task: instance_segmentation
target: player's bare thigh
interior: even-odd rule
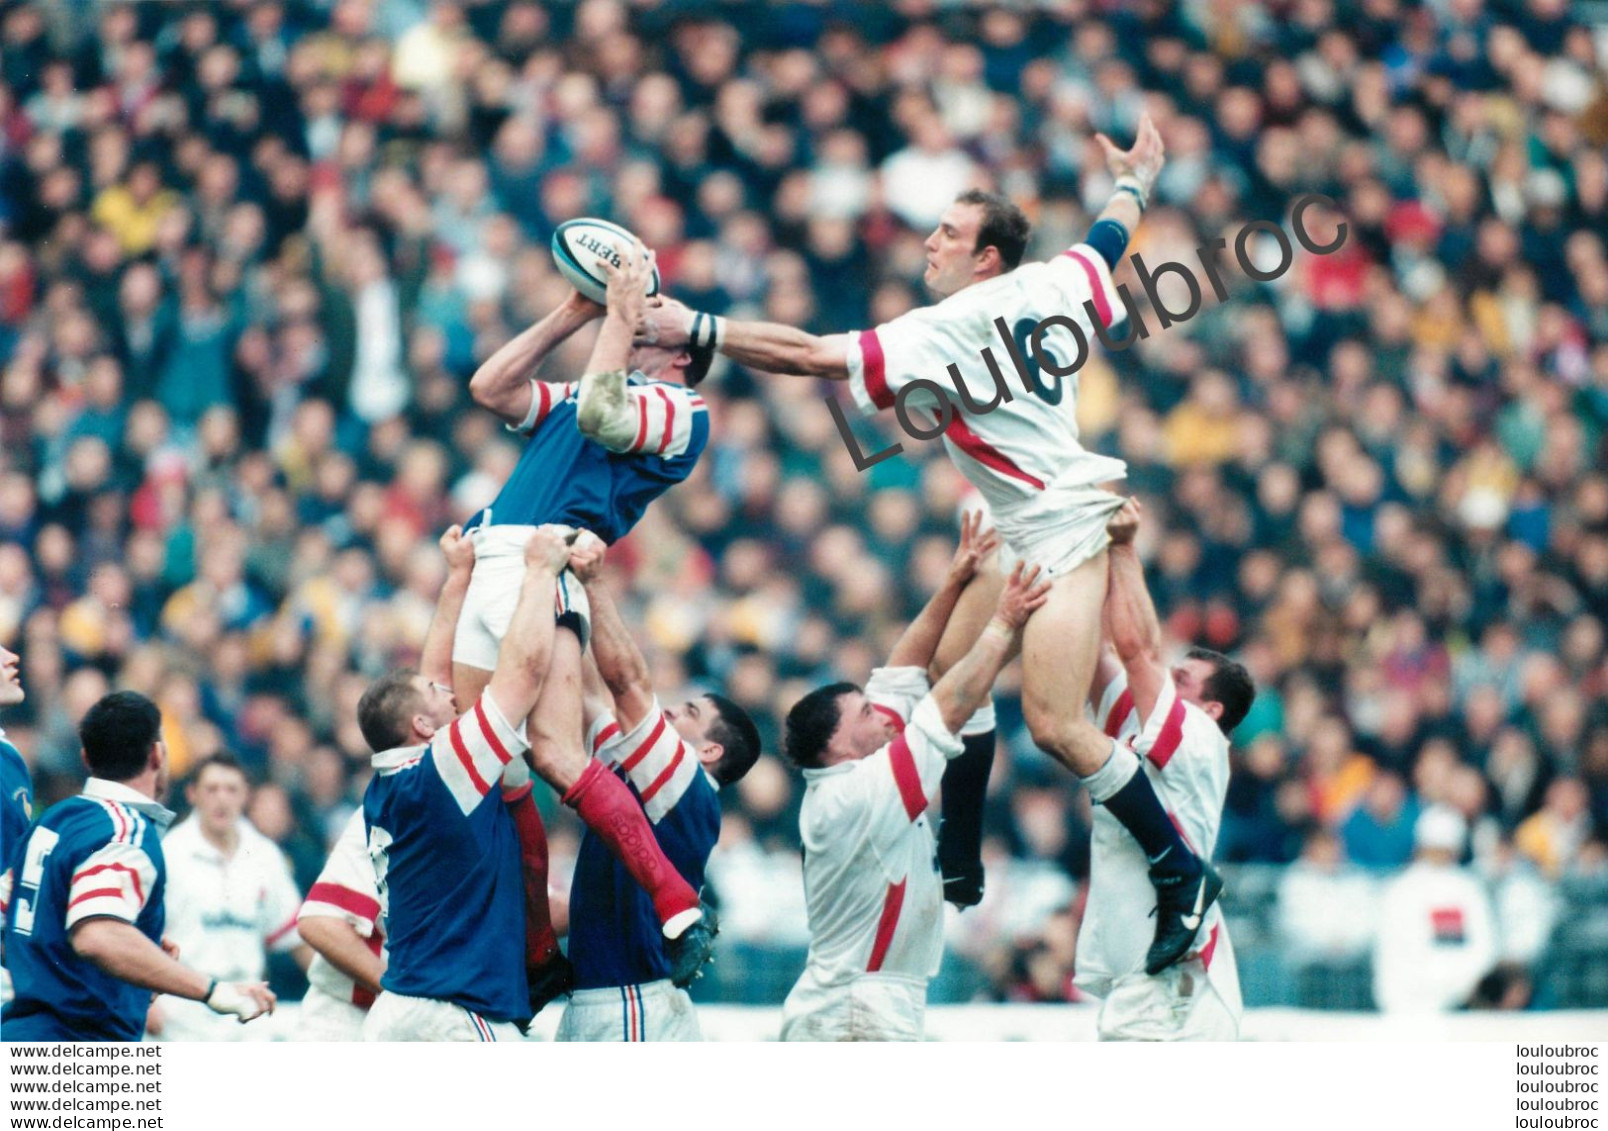
[[[1035,743],[1078,775],[1086,776],[1098,770],[1110,753],[1110,741],[1086,718],[1085,706],[1099,652],[1108,565],[1105,550],[1055,581],[1046,603],[1031,616],[1024,630],[1022,649],[1024,715]]]
[[[934,683],[966,654],[976,642],[992,617],[1005,584],[997,552],[984,562],[961,594],[946,626],[932,661],[930,674]]]
[[[556,631],[550,662],[536,705],[529,719],[529,732],[533,764],[537,774],[560,792],[567,791],[578,779],[589,761],[584,744],[582,705],[582,648],[577,634],[561,625]]]

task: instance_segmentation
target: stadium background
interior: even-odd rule
[[[973,183],[1004,189],[1031,211],[1039,256],[1078,239],[1110,188],[1091,131],[1128,139],[1143,109],[1157,116],[1170,158],[1134,250],[1159,263],[1322,191],[1347,212],[1349,242],[1263,286],[1230,271],[1231,300],[1082,371],[1086,443],[1126,459],[1151,521],[1141,543],[1169,637],[1235,651],[1255,674],[1261,697],[1239,733],[1221,845],[1248,1004],[1365,1009],[1378,884],[1408,860],[1415,813],[1444,800],[1474,823],[1470,863],[1492,886],[1512,967],[1508,1005],[1608,1006],[1608,447],[1608,6],[1562,0],[1023,4],[323,2],[116,5],[80,2],[0,4],[0,641],[21,653],[28,700],[3,722],[32,763],[41,807],[79,787],[75,722],[105,689],[132,686],[160,702],[176,768],[229,748],[258,776],[252,820],[284,847],[305,890],[366,779],[354,707],[366,680],[417,652],[441,575],[433,536],[489,499],[517,450],[465,389],[476,363],[563,296],[545,244],[558,221],[592,213],[629,225],[657,250],[668,290],[695,307],[833,331],[880,322],[920,302],[921,242],[946,202]],[[612,556],[619,593],[665,691],[718,686],[758,715],[769,753],[733,795],[712,875],[726,929],[703,1001],[777,1002],[803,963],[795,776],[776,755],[777,720],[816,681],[864,677],[943,573],[961,481],[934,445],[856,472],[814,383],[719,366],[706,385],[714,437],[696,475],[659,502]],[[1028,742],[1008,672],[988,824],[989,899],[957,920],[933,1000],[1064,1001],[1087,861],[1087,799]],[[560,857],[574,851],[575,825],[543,794]],[[585,334],[553,359],[552,375],[575,376],[589,348]]]

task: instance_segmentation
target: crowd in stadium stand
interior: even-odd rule
[[[564,297],[547,245],[559,221],[594,214],[625,224],[656,250],[667,290],[696,308],[833,332],[868,326],[921,304],[922,241],[949,200],[974,184],[1005,190],[1035,219],[1034,256],[1079,240],[1111,188],[1093,131],[1127,142],[1142,111],[1155,115],[1170,158],[1133,249],[1158,264],[1261,219],[1283,224],[1300,193],[1327,193],[1347,213],[1348,242],[1264,285],[1226,270],[1231,300],[1083,368],[1080,401],[1086,445],[1124,458],[1147,513],[1141,546],[1169,638],[1234,652],[1261,692],[1238,734],[1219,860],[1391,870],[1407,863],[1417,813],[1445,801],[1470,821],[1472,862],[1491,875],[1558,876],[1608,865],[1608,29],[1572,21],[1567,0],[1313,0],[1238,4],[1071,1],[1016,5],[474,0],[231,0],[222,4],[0,4],[0,641],[21,654],[28,698],[3,724],[32,761],[41,807],[78,788],[76,720],[109,687],[137,688],[159,701],[175,770],[228,748],[258,776],[251,818],[288,851],[304,889],[367,780],[355,704],[368,679],[417,653],[443,572],[434,537],[487,502],[515,459],[517,440],[467,397],[477,362]],[[705,386],[714,432],[706,458],[611,554],[622,605],[650,653],[658,689],[721,688],[760,720],[769,752],[736,791],[713,876],[735,936],[798,938],[797,779],[777,750],[778,722],[801,692],[831,677],[862,681],[944,572],[963,483],[936,444],[858,471],[827,410],[828,385],[719,363]],[[992,969],[1001,994],[1036,1000],[1064,997],[1087,849],[1088,799],[1029,742],[1007,672],[988,822],[989,900],[955,924],[955,945]],[[553,359],[551,377],[576,377],[590,344],[582,334]],[[863,447],[898,433],[865,423]],[[559,852],[575,834],[555,811]]]

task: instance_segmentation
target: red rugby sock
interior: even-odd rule
[[[505,794],[503,800],[518,832],[525,895],[526,923],[525,953],[527,969],[536,969],[559,954],[558,940],[552,924],[548,896],[549,855],[545,829],[532,795],[532,783],[527,783],[512,794]]]
[[[698,895],[676,870],[663,853],[641,807],[627,785],[594,759],[563,797],[564,803],[572,807],[591,830],[597,834],[652,899],[661,923],[667,923],[674,916],[698,907]]]

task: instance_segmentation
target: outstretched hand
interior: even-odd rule
[[[1103,150],[1109,172],[1114,178],[1129,174],[1138,178],[1147,193],[1153,186],[1165,162],[1164,146],[1160,134],[1147,112],[1141,119],[1133,148],[1125,151],[1118,149],[1111,139],[1102,133],[1096,133],[1096,139]]]
[[[998,602],[995,616],[1014,632],[1022,629],[1033,612],[1044,604],[1052,588],[1052,581],[1049,577],[1039,582],[1041,567],[1035,565],[1030,567],[1019,561],[1007,580]]]
[[[999,547],[1000,537],[994,529],[982,530],[985,512],[978,510],[962,514],[960,540],[950,565],[948,577],[950,582],[957,585],[963,585],[975,576],[982,563]]]
[[[681,302],[660,295],[648,302],[637,319],[634,331],[638,344],[657,345],[673,348],[687,345],[693,312]]]

